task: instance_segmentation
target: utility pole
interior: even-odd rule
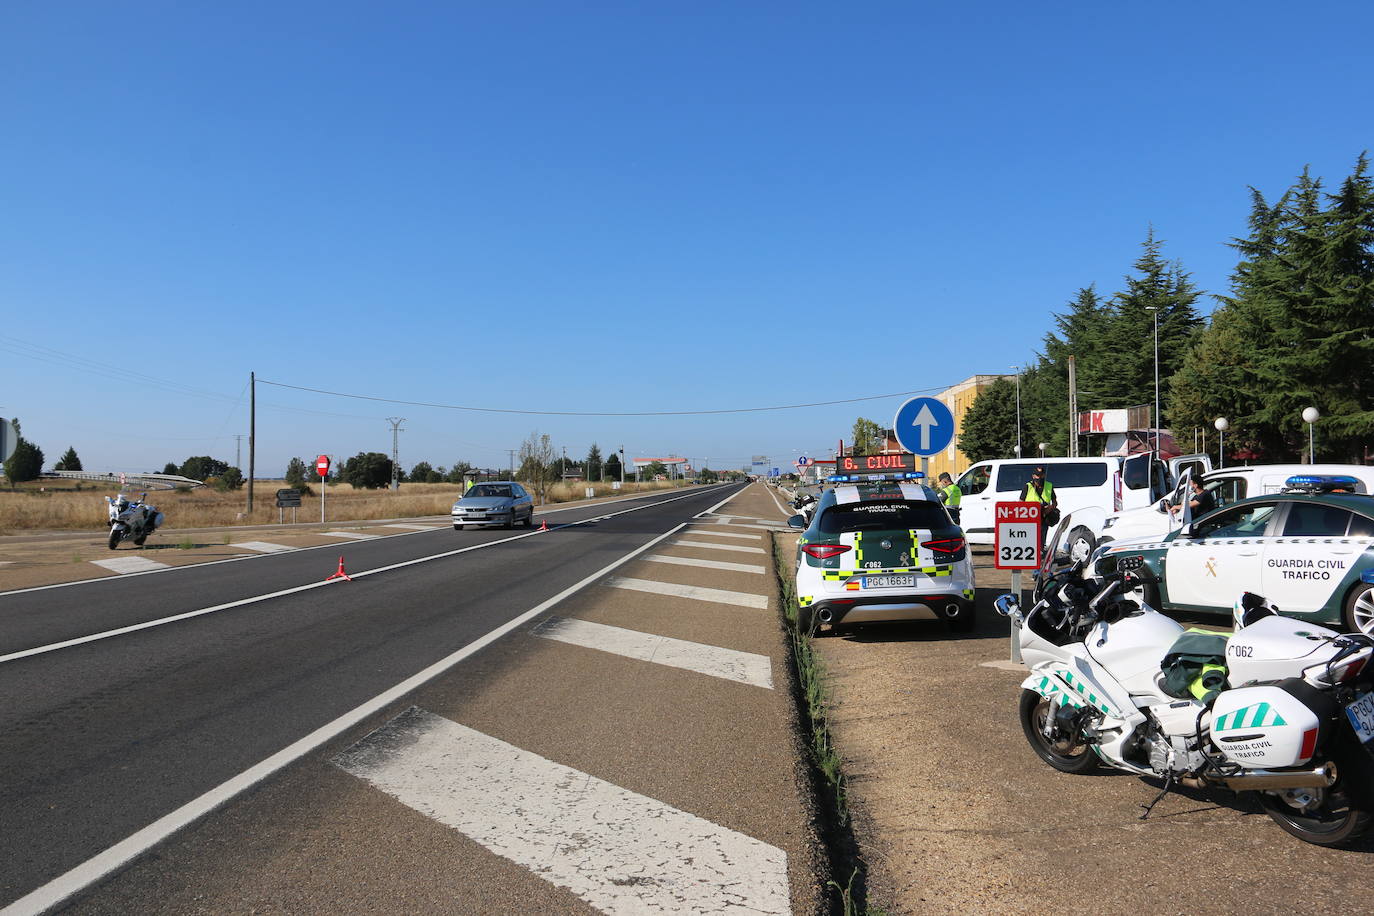
[[[400,469],[399,462],[399,432],[404,431],[400,425],[407,418],[386,418],[392,424],[393,440],[391,487],[393,491],[398,490]]]
[[[566,446],[562,446],[562,459],[560,480],[566,480],[567,476],[567,467]]]
[[[1069,400],[1069,446],[1068,457],[1079,457],[1078,440],[1079,436],[1076,382],[1076,358],[1073,354],[1067,357]]]
[[[514,460],[516,449],[508,449],[510,469],[510,478],[513,482],[515,478],[514,467]]]
[[[236,456],[235,467],[242,469],[241,456],[242,439],[246,437],[242,434],[235,434],[234,437],[236,440]]]
[[[249,467],[247,493],[247,513],[250,520],[253,508],[255,465],[255,449],[256,439],[255,435],[256,399],[255,373],[250,371],[250,406]]]

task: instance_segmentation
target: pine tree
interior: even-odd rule
[[[875,454],[880,453],[885,442],[882,428],[877,422],[861,417],[856,419],[852,428],[851,435],[853,442],[852,454],[860,455]]]
[[[11,418],[16,434],[16,447],[10,457],[3,462],[5,474],[11,484],[38,479],[41,475],[44,458],[42,450],[35,444],[25,439],[20,431],[20,424],[18,418]]]
[[[617,481],[621,479],[621,474],[622,464],[620,456],[617,452],[612,452],[607,458],[605,462],[605,474],[607,479]]]
[[[974,462],[996,458],[1013,457],[1016,440],[1016,397],[1015,386],[1011,380],[1002,378],[980,392],[964,416],[958,439],[958,448]]]
[[[73,471],[83,471],[83,466],[73,446],[68,449],[54,466],[54,470]]]
[[[593,443],[590,448],[586,460],[586,471],[585,478],[589,483],[594,479],[602,479],[603,458],[600,450],[597,444]]]

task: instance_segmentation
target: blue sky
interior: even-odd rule
[[[17,416],[51,462],[73,444],[89,469],[145,470],[205,452],[234,461],[234,434],[247,433],[247,377],[380,397],[484,407],[605,413],[737,409],[933,389],[1024,361],[1081,285],[1116,292],[1150,226],[1207,292],[1223,291],[1235,259],[1225,242],[1245,231],[1250,185],[1276,196],[1306,164],[1335,185],[1371,143],[1367,46],[1374,6],[1348,3],[1224,3],[1088,4],[746,3],[15,3],[0,12],[0,416]],[[289,457],[391,450],[389,416],[406,417],[401,463],[498,465],[535,429],[580,457],[592,441],[637,455],[678,453],[725,468],[766,453],[778,464],[831,448],[860,414],[888,424],[902,397],[805,410],[681,417],[549,417],[452,411],[345,399],[259,386],[259,476],[280,475]]]

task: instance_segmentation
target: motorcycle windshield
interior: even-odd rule
[[[1039,580],[1044,581],[1048,578],[1055,559],[1058,553],[1060,545],[1066,533],[1070,528],[1072,512],[1063,516],[1044,552],[1038,574]]]

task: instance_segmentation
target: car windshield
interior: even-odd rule
[[[823,514],[819,522],[819,530],[826,534],[834,534],[863,531],[890,530],[947,528],[950,523],[942,507],[937,503],[930,501],[885,500],[881,502],[867,502],[833,506]]]
[[[509,498],[513,496],[511,485],[485,484],[477,484],[470,488],[465,497],[502,497]]]

